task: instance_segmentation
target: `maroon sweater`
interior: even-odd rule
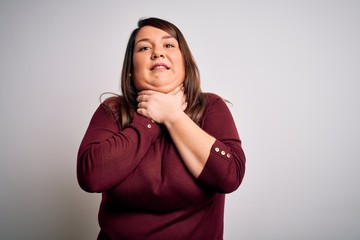
[[[165,127],[152,122],[148,119],[135,113],[131,124],[122,129],[102,104],[94,113],[80,147],[78,155],[77,172],[79,184],[87,192],[102,192],[102,199],[99,212],[99,222],[101,230],[97,239],[161,240],[165,239],[178,240],[219,240],[223,239],[224,194],[237,190],[242,180],[245,169],[245,158],[237,130],[230,112],[225,102],[215,94],[205,93],[206,109],[200,125],[207,133],[216,138],[204,169],[198,178],[194,178],[184,164]]]

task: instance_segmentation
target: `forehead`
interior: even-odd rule
[[[137,42],[142,40],[143,41],[155,39],[171,38],[175,38],[165,31],[151,26],[143,26],[138,32],[135,39],[136,44]]]

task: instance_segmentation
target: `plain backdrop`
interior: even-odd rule
[[[203,91],[217,93],[232,102],[231,109],[242,139],[247,158],[247,171],[241,188],[227,196],[225,216],[225,240],[349,239],[360,239],[360,149],[359,145],[360,127],[360,0],[307,0],[167,1],[136,1],[94,0],[52,1],[0,0],[0,76],[1,80],[0,105],[0,239],[8,240],[37,239],[55,240],[72,239],[95,239],[98,232],[97,215],[101,195],[87,193],[81,190],[76,179],[76,157],[79,145],[93,113],[99,104],[99,96],[104,92],[119,92],[119,82],[124,52],[129,35],[140,18],[152,16],[166,19],[177,25],[183,32],[200,68]]]

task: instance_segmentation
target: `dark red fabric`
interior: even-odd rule
[[[223,221],[225,193],[230,193],[238,188],[243,178],[245,170],[245,157],[234,121],[225,102],[215,94],[206,93],[206,109],[200,126],[216,139],[207,162],[200,176],[196,179],[190,174],[179,155],[166,129],[161,125],[152,122],[148,119],[135,113],[132,123],[122,130],[112,116],[103,105],[99,106],[93,116],[79,149],[77,167],[77,173],[79,184],[85,191],[102,193],[102,199],[99,212],[99,222],[101,230],[97,239],[143,239],[150,240],[173,239],[219,240],[223,239]]]

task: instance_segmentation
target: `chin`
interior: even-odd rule
[[[158,79],[154,81],[146,83],[135,84],[135,88],[136,87],[138,91],[147,90],[151,90],[163,93],[169,93],[182,83],[184,82],[182,81],[178,81],[174,80],[170,81]],[[165,83],[165,84],[163,84],[161,83]],[[166,84],[166,83],[170,83],[168,84]]]
[[[175,89],[175,87],[167,87],[169,86],[164,87],[158,86],[159,87],[154,87],[150,90],[152,90],[163,93],[168,93]]]
[[[150,86],[143,88],[143,90],[147,89],[152,90],[163,93],[168,93],[172,91],[178,86],[182,83],[179,83],[179,84],[160,86]]]
[[[163,93],[168,93],[172,91],[180,85],[183,83],[181,82],[178,83],[170,86],[167,86],[159,87],[158,90],[155,90]]]

